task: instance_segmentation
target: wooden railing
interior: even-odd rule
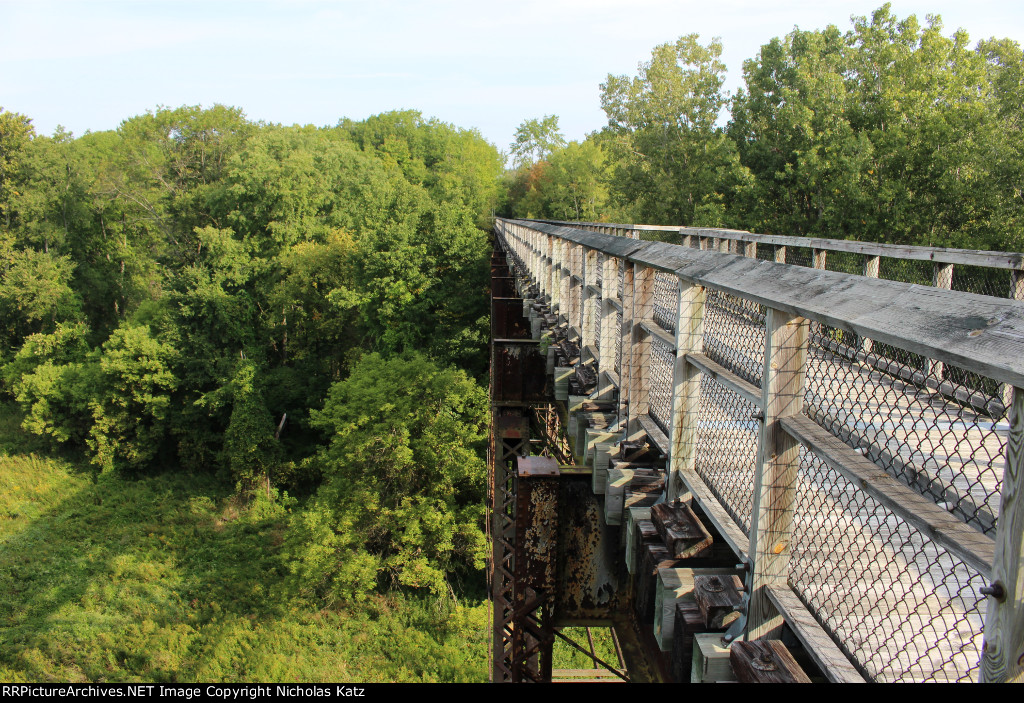
[[[931,285],[936,287],[1021,300],[1024,296],[1024,253],[903,245],[809,237],[758,234],[740,230],[639,224],[578,223],[544,220],[542,222],[648,241],[662,241],[699,249],[705,249],[847,273],[856,273],[869,277]]]
[[[879,257],[1007,269],[1017,286],[1021,255],[912,248],[800,238],[814,252],[814,268],[781,263],[791,239],[728,231],[649,227],[645,230],[678,233],[680,244],[614,236],[629,226],[594,224],[576,225],[497,219],[494,231],[523,277],[534,284],[583,351],[580,361],[599,373],[595,399],[617,400],[621,439],[648,438],[668,455],[666,500],[694,501],[747,568],[749,601],[744,633],[750,640],[776,634],[785,620],[833,680],[850,680],[834,655],[838,649],[864,677],[878,681],[1019,680],[1024,666],[1024,576],[1021,572],[1024,528],[1024,302],[873,278]],[[824,252],[850,252],[866,257],[864,276],[826,270]],[[771,261],[757,258],[761,244],[773,246]]]

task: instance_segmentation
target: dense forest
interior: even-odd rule
[[[36,135],[26,116],[0,112],[0,268],[0,367],[6,412],[20,417],[20,430],[92,468],[85,472],[109,488],[158,476],[164,481],[222,487],[221,505],[202,500],[199,515],[224,522],[224,512],[262,524],[276,558],[260,557],[262,571],[246,576],[274,584],[273,601],[319,608],[409,589],[454,602],[467,595],[480,600],[485,544],[483,525],[488,256],[487,220],[498,193],[502,156],[477,133],[423,118],[416,112],[396,112],[324,129],[256,124],[234,108],[163,109],[127,120],[116,130],[77,137]],[[4,565],[2,589],[46,601],[47,586]],[[9,602],[1,625],[10,633],[38,626]],[[34,678],[48,673],[15,661],[25,653],[5,646],[0,663]]]
[[[0,109],[0,588],[0,680],[142,681],[235,680],[483,680],[487,675],[484,529],[489,229],[493,214],[576,220],[739,227],[761,232],[977,248],[1023,249],[1024,57],[1016,41],[945,36],[938,20],[898,19],[886,6],[845,32],[833,27],[775,38],[744,65],[745,89],[726,96],[720,42],[689,35],[657,47],[635,76],[609,76],[600,93],[609,124],[580,142],[566,142],[553,115],[523,122],[507,157],[478,134],[403,110],[324,127],[261,124],[228,106],[160,108],[101,133],[37,135],[29,116]]]

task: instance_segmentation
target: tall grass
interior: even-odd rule
[[[253,510],[238,505],[224,488],[208,475],[168,474],[130,481],[78,471],[73,461],[13,450],[18,441],[16,425],[0,419],[0,643],[0,681],[151,682],[232,681],[485,681],[487,620],[484,605],[433,600],[397,593],[327,611],[293,597],[283,588],[285,565],[279,554],[287,515],[284,508]]]

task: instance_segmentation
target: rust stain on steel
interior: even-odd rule
[[[516,574],[517,588],[530,588],[540,593],[551,594],[556,584],[556,567],[558,552],[558,478],[547,476],[531,476],[520,471],[517,494],[516,537]]]
[[[558,551],[558,584],[555,603],[555,619],[561,625],[607,620],[619,608],[621,560],[618,553],[620,531],[619,527],[605,525],[597,501],[591,490],[589,476],[563,475],[560,480],[559,511],[561,517]]]

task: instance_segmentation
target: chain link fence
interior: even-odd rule
[[[762,305],[731,295],[713,290],[707,292],[704,317],[704,353],[710,358],[756,386],[760,387],[764,361],[765,327],[765,311]]]
[[[881,682],[939,682],[976,680],[981,652],[985,600],[977,591],[987,583],[980,573],[946,551],[925,534],[877,502],[806,448],[801,453],[794,521],[795,528],[789,567],[789,582],[811,612],[861,672],[870,680]]]

